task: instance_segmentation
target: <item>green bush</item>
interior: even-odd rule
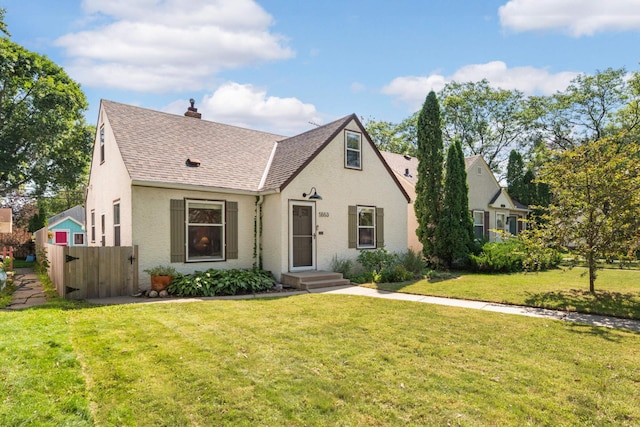
[[[484,244],[479,255],[470,255],[470,262],[473,269],[479,272],[495,273],[499,272],[504,273],[523,271],[523,262],[525,258],[524,243],[518,239],[513,238],[505,241],[489,243]]]
[[[407,281],[417,277],[422,277],[424,267],[424,263],[420,255],[410,250],[402,254],[390,253],[384,248],[380,248],[375,250],[361,250],[357,259],[359,263],[363,268],[363,272],[357,276],[351,278],[352,282],[359,283],[371,282],[382,283],[387,283]]]
[[[523,239],[518,237],[499,242],[485,243],[479,255],[471,255],[470,260],[472,268],[476,271],[490,273],[506,273],[524,271],[541,271],[557,267],[562,260],[560,253],[550,248],[532,244],[532,239]]]
[[[219,270],[211,269],[204,272],[196,271],[195,273],[185,275],[179,274],[174,277],[167,290],[170,294],[178,296],[200,296],[233,295],[260,292],[266,291],[272,287],[274,280],[270,272],[257,269],[243,270],[239,269],[225,270]]]
[[[420,252],[416,252],[409,248],[405,253],[399,255],[399,260],[406,270],[411,273],[416,277],[423,277],[426,266],[425,262]]]
[[[349,259],[339,259],[336,254],[332,259],[331,268],[332,272],[341,273],[343,277],[348,279],[351,277],[352,269],[352,261]]]

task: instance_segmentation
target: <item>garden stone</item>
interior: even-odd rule
[[[151,290],[148,294],[148,295],[150,298],[154,298],[158,297],[158,292],[154,290]]]
[[[164,298],[168,297],[169,295],[168,291],[164,290],[163,290],[159,292],[159,297]]]

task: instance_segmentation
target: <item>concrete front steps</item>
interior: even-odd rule
[[[282,282],[284,286],[307,290],[312,289],[336,286],[341,286],[350,284],[349,280],[343,278],[343,274],[326,271],[306,271],[302,272],[291,272],[282,274]]]

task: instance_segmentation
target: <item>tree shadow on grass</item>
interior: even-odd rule
[[[603,291],[597,291],[593,294],[585,290],[573,289],[568,290],[536,293],[526,292],[525,305],[544,308],[567,311],[602,315],[628,319],[640,319],[640,294]]]

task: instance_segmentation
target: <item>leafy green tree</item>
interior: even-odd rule
[[[449,144],[456,140],[460,141],[465,155],[481,155],[492,170],[497,173],[503,168],[512,149],[521,149],[530,145],[535,120],[537,111],[529,109],[523,94],[516,90],[493,89],[487,79],[476,82],[449,82],[439,94],[442,104],[442,117],[444,141]]]
[[[464,157],[460,143],[456,141],[449,146],[447,154],[444,190],[441,213],[435,230],[436,254],[446,268],[455,267],[461,267],[467,265],[470,255],[474,249],[474,237],[473,220],[470,213],[468,203],[468,191],[467,178]]]
[[[47,225],[47,220],[49,216],[49,212],[47,209],[46,203],[42,203],[42,199],[37,202],[37,212],[33,215],[29,221],[28,226],[28,231],[32,233],[36,232],[42,228]]]
[[[412,156],[416,156],[417,146],[417,113],[408,117],[398,124],[386,121],[377,121],[373,119],[363,119],[365,128],[379,150],[400,154],[406,154]]]
[[[619,135],[615,139],[617,143],[624,142],[625,138],[633,135],[631,131],[637,128],[640,123],[640,74],[636,72],[628,74],[624,68],[616,69],[610,68],[592,75],[581,74],[574,79],[566,90],[549,97],[531,97],[529,102],[532,110],[536,110],[538,119],[537,123],[545,138],[549,147],[556,150],[566,150],[609,136]]]
[[[2,154],[0,158],[0,196],[21,188],[28,183],[37,195],[61,188],[73,188],[86,172],[86,167],[89,162],[92,142],[91,130],[85,124],[83,114],[87,107],[87,101],[78,84],[71,80],[63,70],[44,56],[29,51],[2,36],[0,44],[0,143]]]
[[[586,261],[589,271],[589,290],[594,293],[598,259],[633,258],[640,247],[640,146],[637,142],[619,143],[626,136],[622,134],[614,137],[605,137],[559,152],[553,161],[543,167],[539,180],[550,185],[552,196],[551,203],[545,212],[540,226],[546,239],[561,246],[568,247]]]
[[[10,36],[6,23],[4,22],[4,18],[6,13],[6,9],[2,8],[0,8],[0,32],[4,33],[6,36]]]
[[[418,117],[417,128],[417,136],[418,180],[416,186],[416,199],[414,203],[414,208],[418,223],[417,236],[423,247],[423,256],[431,263],[437,263],[435,252],[435,232],[440,216],[440,209],[442,190],[443,156],[443,144],[439,104],[435,92],[431,91],[427,96]]]
[[[506,182],[507,180],[507,188],[509,195],[522,203],[528,203],[528,197],[526,197],[525,176],[525,167],[522,155],[516,150],[512,150],[509,156],[507,167]]]

